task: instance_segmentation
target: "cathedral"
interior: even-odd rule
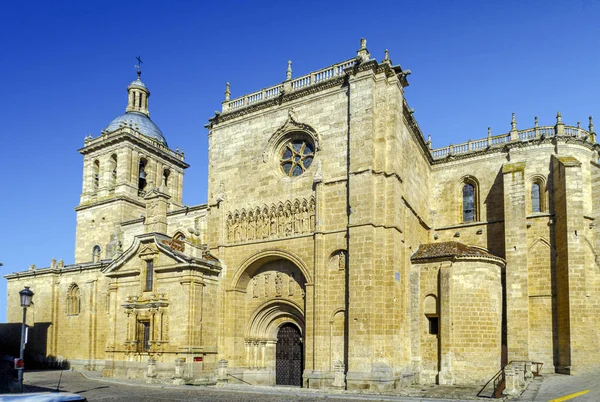
[[[100,371],[106,376],[155,379],[178,377],[184,384],[217,381],[356,390],[395,390],[407,384],[485,384],[510,362],[531,362],[546,372],[574,374],[600,363],[600,239],[595,221],[600,218],[600,151],[591,116],[588,129],[564,124],[560,112],[552,124],[519,129],[514,114],[510,132],[435,149],[422,133],[403,94],[411,72],[391,63],[387,50],[383,61],[372,58],[363,39],[355,57],[294,79],[290,61],[285,81],[234,99],[227,83],[223,105],[206,123],[209,142],[208,203],[185,207],[182,202],[185,153],[169,148],[166,137],[149,116],[150,91],[139,75],[128,87],[127,109],[96,136],[87,136],[79,152],[83,158],[83,182],[77,218],[74,264],[53,260],[48,268],[34,267],[8,275],[8,322],[21,322],[18,292],[27,285],[36,294],[26,324],[44,328],[44,357],[67,361],[73,368]]]

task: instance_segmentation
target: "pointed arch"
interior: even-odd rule
[[[546,198],[547,196],[547,190],[546,177],[542,175],[537,174],[532,176],[528,178],[529,188],[529,194],[527,194],[529,207],[528,210],[532,213],[538,213],[547,212],[548,208],[547,209],[548,202]]]
[[[101,248],[100,246],[96,244],[93,248],[92,251],[92,262],[100,262],[101,258]]]
[[[583,241],[584,239],[584,244],[588,246],[589,251],[594,258],[594,263],[598,269],[599,267],[600,269],[599,258],[599,257],[595,250],[594,246],[593,245],[589,240],[587,237],[582,235]]]
[[[479,221],[480,211],[479,182],[476,177],[469,175],[465,175],[459,180],[458,191],[459,195],[457,199],[461,200],[460,207],[460,217],[459,221],[464,223],[471,222],[475,222]]]
[[[66,309],[67,315],[80,315],[80,290],[78,285],[73,282],[69,287],[67,293],[66,305]]]
[[[184,232],[180,230],[178,230],[173,234],[172,238],[176,240],[186,241],[186,236]]]
[[[557,254],[555,249],[550,243],[547,239],[540,237],[534,241],[528,249],[528,253],[532,253],[531,252],[538,243],[540,243],[547,246],[551,252],[553,257]]]

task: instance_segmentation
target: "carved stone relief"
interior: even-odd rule
[[[297,280],[298,274],[293,272],[283,271],[267,271],[255,275],[250,281],[248,285],[248,297],[254,299],[280,297],[288,297],[292,298],[296,295],[303,296],[304,294],[302,286]]]
[[[298,199],[275,205],[258,207],[247,211],[243,209],[230,212],[227,217],[227,225],[228,241],[234,243],[272,238],[286,237],[313,232],[315,227],[315,201],[313,196],[309,199]]]

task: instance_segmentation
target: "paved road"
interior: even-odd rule
[[[59,390],[81,394],[91,402],[100,401],[198,401],[233,402],[258,401],[273,402],[298,401],[302,402],[333,401],[424,401],[441,401],[430,397],[394,397],[371,395],[351,395],[336,393],[325,393],[313,390],[282,387],[233,387],[226,388],[182,386],[178,387],[158,384],[148,385],[140,382],[135,383],[125,380],[110,380],[90,379],[77,372],[63,371]],[[577,402],[600,401],[600,369],[598,371],[570,376],[551,374],[544,375],[543,379],[536,379],[519,399],[520,401],[545,402],[556,400]],[[31,392],[38,391],[52,391],[56,389],[61,373],[60,371],[45,371],[41,372],[26,372],[25,377],[26,390]],[[451,397],[449,392],[445,397]],[[452,399],[456,402],[460,399]]]
[[[203,401],[226,402],[244,402],[249,401],[274,402],[297,401],[301,402],[338,401],[360,402],[369,401],[391,401],[432,402],[438,400],[429,398],[404,398],[369,395],[348,396],[341,394],[327,394],[317,391],[283,387],[256,387],[252,390],[248,388],[231,389],[195,386],[182,386],[181,387],[139,384],[127,384],[110,381],[85,378],[81,373],[63,370],[60,388],[61,391],[76,393],[85,396],[90,402],[99,401]],[[25,377],[26,391],[34,392],[51,391],[56,390],[61,371],[42,371],[40,372],[26,372]]]
[[[594,372],[582,373],[572,376],[553,374],[545,374],[542,381],[535,381],[523,394],[519,400],[522,401],[545,402],[556,400],[563,401],[584,402],[596,402],[600,401],[600,370],[595,370]]]

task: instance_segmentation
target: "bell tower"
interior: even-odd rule
[[[79,204],[75,209],[77,213],[75,263],[80,263],[113,258],[106,252],[108,243],[122,237],[121,222],[144,218],[146,203],[145,196],[147,192],[156,187],[163,193],[169,196],[168,210],[178,209],[182,207],[182,198],[184,169],[190,166],[184,161],[184,153],[170,149],[161,130],[150,118],[148,103],[150,92],[141,79],[141,72],[138,68],[137,77],[127,88],[128,100],[125,113],[113,119],[97,137],[89,136],[84,139],[84,147],[78,150],[83,156],[83,172],[82,191]]]

